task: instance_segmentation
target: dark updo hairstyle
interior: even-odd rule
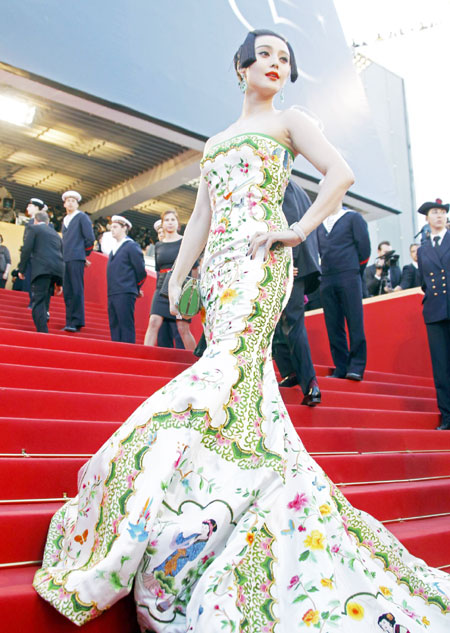
[[[394,615],[391,613],[385,613],[387,614],[382,614],[378,619],[378,624],[379,624],[383,621],[389,622],[388,623],[392,626],[393,626],[397,623],[396,622]]]
[[[249,67],[256,61],[255,44],[256,37],[267,35],[276,37],[284,41],[288,48],[290,59],[290,63],[291,71],[290,76],[291,82],[295,82],[298,77],[298,72],[294,53],[292,48],[288,41],[282,36],[270,30],[261,29],[249,32],[234,56],[234,67],[239,76],[239,69]]]

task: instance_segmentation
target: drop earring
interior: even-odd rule
[[[284,88],[282,88],[279,94],[280,99],[281,103],[284,103]]]
[[[248,85],[246,80],[244,76],[243,76],[239,83],[239,86],[242,93],[244,93],[247,91]]]

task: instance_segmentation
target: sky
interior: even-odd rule
[[[450,203],[450,0],[333,0],[347,40],[350,46],[354,42],[362,45],[356,50],[404,79],[409,124],[416,199],[417,206],[426,201],[433,201],[438,197]]]

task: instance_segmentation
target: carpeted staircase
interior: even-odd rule
[[[50,517],[65,499],[76,493],[77,472],[85,461],[143,400],[195,360],[189,352],[110,342],[105,308],[93,303],[87,303],[87,327],[77,334],[66,334],[60,331],[64,324],[64,307],[61,297],[52,298],[49,335],[35,333],[25,293],[0,290],[0,623],[4,633],[62,633],[79,630],[40,599],[31,587],[31,580],[41,558]],[[306,447],[353,504],[381,519],[411,551],[432,565],[450,571],[450,433],[434,431],[439,419],[431,378],[368,371],[362,383],[329,378],[330,367],[318,365],[317,370],[324,403],[314,409],[300,406],[301,394],[298,388],[282,391],[288,410]],[[137,628],[131,596],[83,629],[88,633],[136,633]],[[142,341],[144,332],[140,330],[137,341]]]

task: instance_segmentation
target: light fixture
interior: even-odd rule
[[[0,95],[0,120],[2,120],[19,126],[30,125],[34,118],[36,109],[35,106],[30,105],[25,101],[10,97]]]

